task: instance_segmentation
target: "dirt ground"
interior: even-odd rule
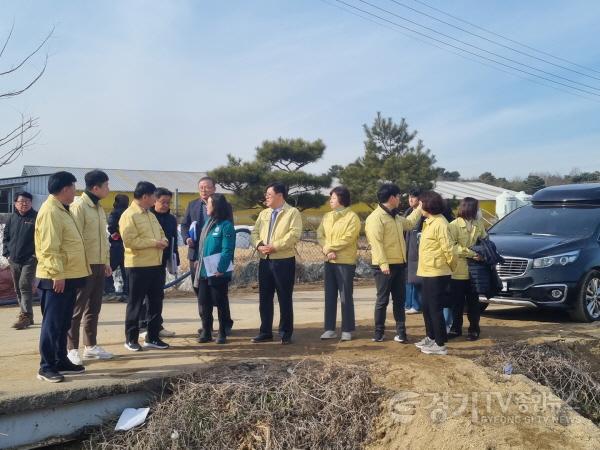
[[[87,373],[55,386],[36,381],[38,325],[22,332],[8,328],[16,313],[16,308],[0,308],[0,338],[4,343],[0,356],[5,367],[11,367],[0,379],[0,402],[22,395],[83,388],[98,384],[121,383],[159,374],[167,375],[193,370],[204,362],[329,357],[369,367],[377,384],[389,391],[390,399],[383,407],[376,426],[376,439],[369,447],[373,449],[454,449],[461,448],[494,449],[515,448],[600,449],[600,430],[591,422],[567,408],[545,388],[519,375],[505,376],[476,364],[473,360],[499,341],[527,340],[532,343],[560,340],[575,345],[579,354],[591,363],[595,370],[600,370],[600,324],[578,324],[570,322],[566,315],[558,312],[542,312],[532,309],[492,306],[482,318],[482,339],[473,343],[460,338],[450,343],[448,357],[423,355],[416,347],[393,342],[393,332],[388,330],[384,343],[371,342],[374,291],[372,287],[356,289],[355,299],[358,327],[352,342],[321,341],[323,307],[322,290],[315,288],[296,293],[294,345],[282,346],[278,343],[252,344],[248,341],[256,332],[258,324],[257,294],[251,289],[231,295],[231,310],[235,321],[234,334],[227,345],[199,344],[195,341],[198,324],[196,300],[188,298],[168,299],[164,310],[165,326],[177,332],[177,336],[169,340],[172,346],[168,351],[145,351],[138,354],[129,353],[121,345],[125,304],[109,302],[103,306],[99,332],[99,343],[118,356],[112,361],[87,361]],[[421,338],[424,332],[422,316],[407,316],[408,333],[412,343]],[[387,324],[392,327],[391,304]],[[38,307],[35,312],[38,321],[40,316]]]

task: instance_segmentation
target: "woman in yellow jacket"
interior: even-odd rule
[[[341,327],[341,340],[348,341],[352,338],[352,333],[355,329],[355,317],[353,301],[353,280],[356,267],[358,238],[360,230],[360,218],[349,208],[350,202],[350,192],[345,186],[337,186],[330,193],[330,205],[333,210],[325,215],[317,231],[317,237],[326,259],[324,272],[325,308],[325,330],[320,339],[333,339],[337,337],[336,329],[337,298],[339,293],[341,305],[342,322]]]
[[[451,339],[462,335],[463,312],[465,303],[467,304],[467,312],[469,323],[467,339],[472,340],[478,339],[480,332],[479,322],[480,318],[480,310],[478,294],[472,290],[470,279],[467,258],[477,259],[477,254],[470,249],[479,239],[487,236],[484,226],[477,218],[479,210],[479,204],[477,200],[469,196],[460,201],[458,212],[458,218],[449,224],[450,235],[458,257],[457,266],[452,275],[451,286],[451,294],[454,301],[452,326],[447,338]]]
[[[446,345],[447,335],[443,311],[448,299],[451,276],[457,264],[457,259],[448,228],[448,222],[443,214],[445,207],[443,199],[439,194],[430,191],[423,194],[420,199],[425,220],[419,242],[419,258],[417,275],[422,277],[422,307],[426,332],[426,338],[415,344],[424,353],[428,354],[447,355]]]

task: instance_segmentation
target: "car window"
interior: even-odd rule
[[[529,205],[516,210],[504,218],[489,230],[490,234],[515,234],[546,235],[577,238],[589,237],[597,230],[600,223],[600,207],[545,206]]]

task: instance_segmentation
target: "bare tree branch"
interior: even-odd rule
[[[10,40],[14,29],[15,23],[14,18],[13,21],[11,28],[7,37],[0,51],[0,56],[1,58]]]
[[[47,66],[48,56],[47,54],[46,56],[44,64],[44,65],[41,70],[35,78],[25,87],[19,90],[0,94],[0,98],[5,98],[17,96],[21,94],[30,88],[41,78],[45,71]]]
[[[22,60],[22,61],[12,68],[4,72],[0,72],[0,76],[5,75],[12,73],[16,71],[20,68],[32,57],[37,54],[48,41],[52,35],[54,31],[54,26],[46,37],[40,44],[38,47]],[[12,35],[12,30],[11,33]]]
[[[7,165],[13,162],[22,155],[25,150],[32,146],[34,141],[39,135],[39,131],[35,130],[38,126],[38,118],[30,117],[26,119],[22,114],[21,117],[21,123],[2,137],[0,137],[0,167]],[[33,56],[38,54],[47,43],[54,32],[54,27],[36,48],[24,58],[10,69],[0,73],[0,77],[12,74],[16,72],[24,66]],[[48,54],[46,53],[43,67],[37,74],[25,87],[18,89],[0,93],[0,99],[14,97],[19,95],[31,88],[44,74],[48,63]],[[0,52],[0,58],[2,57],[12,37],[15,25],[13,20],[12,26],[6,38],[1,45]]]

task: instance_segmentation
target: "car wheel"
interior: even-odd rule
[[[575,307],[570,313],[572,319],[581,322],[590,322],[600,320],[600,271],[596,270],[592,270],[586,275],[579,291]]]

